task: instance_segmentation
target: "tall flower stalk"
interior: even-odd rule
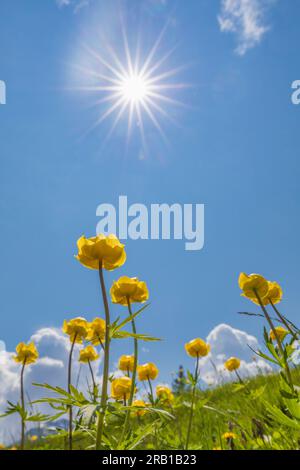
[[[200,338],[196,338],[185,344],[185,348],[188,355],[194,358],[196,358],[196,362],[194,375],[191,381],[192,383],[192,396],[191,407],[188,424],[186,440],[185,449],[188,450],[191,431],[193,418],[194,406],[196,392],[196,388],[198,383],[199,377],[199,358],[208,355],[210,348],[209,344],[208,344]]]
[[[102,295],[105,313],[106,330],[105,331],[104,356],[104,363],[103,372],[102,387],[100,407],[100,410],[97,423],[96,446],[96,450],[101,449],[103,432],[104,428],[104,420],[106,411],[107,399],[107,391],[109,375],[109,364],[110,342],[110,314],[107,297],[103,272],[102,262],[100,260],[99,265],[99,276]]]
[[[20,449],[23,450],[25,446],[25,415],[26,411],[25,406],[24,380],[25,366],[36,362],[39,356],[36,348],[34,343],[32,342],[28,344],[22,342],[17,345],[16,350],[16,354],[13,358],[15,362],[22,364],[20,376],[20,390],[21,412],[22,412],[21,417],[21,434]]]
[[[254,288],[254,292],[256,296],[258,302],[261,308],[275,338],[284,364],[284,369],[285,369],[288,382],[292,390],[294,390],[294,387],[292,378],[291,374],[286,355],[283,348],[280,338],[271,318],[268,313],[266,307],[265,307],[261,298],[256,288]]]
[[[74,338],[72,342],[71,347],[69,354],[68,367],[68,392],[70,395],[71,391],[72,369],[72,357],[75,343],[77,335],[75,334]],[[71,404],[69,407],[69,414],[68,435],[68,444],[69,450],[72,450],[73,446],[72,426],[73,424],[73,412]]]
[[[24,389],[24,373],[26,362],[26,357],[23,362],[20,377],[20,395],[22,411],[24,414],[25,410]],[[20,447],[22,451],[24,449],[25,441],[25,423],[24,416],[22,416],[21,419],[21,442]]]
[[[196,364],[195,369],[193,381],[192,396],[191,406],[188,424],[186,440],[185,450],[188,450],[190,437],[191,430],[193,417],[196,389],[199,377],[199,354],[197,354]]]

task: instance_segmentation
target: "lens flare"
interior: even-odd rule
[[[139,59],[139,54],[135,54],[135,61],[129,47],[128,38],[123,27],[124,58],[120,58],[112,47],[108,46],[109,58],[104,58],[98,51],[85,46],[86,53],[95,60],[96,65],[92,68],[77,67],[85,74],[93,77],[95,85],[81,86],[79,90],[100,94],[94,105],[100,109],[99,117],[90,130],[94,129],[110,117],[114,116],[108,138],[112,133],[119,122],[127,113],[127,138],[129,139],[134,123],[139,129],[143,143],[145,143],[145,117],[156,128],[165,140],[165,136],[158,117],[174,121],[167,110],[171,106],[184,106],[184,104],[171,96],[171,91],[177,90],[188,87],[188,84],[175,82],[174,77],[185,67],[181,66],[171,69],[166,69],[165,63],[174,49],[169,51],[160,58],[156,58],[157,52],[166,28],[166,26],[157,39],[143,62]]]

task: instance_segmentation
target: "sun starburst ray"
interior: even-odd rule
[[[178,83],[174,77],[186,67],[182,66],[166,69],[166,62],[177,46],[169,50],[156,60],[156,56],[166,30],[167,25],[162,29],[150,50],[142,60],[141,55],[140,44],[138,40],[134,55],[130,48],[128,39],[123,22],[121,22],[121,31],[123,42],[123,59],[110,44],[105,49],[109,55],[109,59],[87,45],[84,45],[86,51],[94,60],[95,64],[94,68],[77,67],[83,74],[91,76],[94,83],[76,88],[78,90],[102,94],[101,99],[96,99],[93,105],[101,107],[101,113],[90,130],[92,130],[114,115],[108,137],[111,136],[116,127],[127,113],[127,141],[128,143],[134,127],[139,129],[142,144],[145,145],[145,126],[153,125],[166,142],[166,137],[160,122],[162,118],[174,123],[168,111],[169,106],[184,106],[184,104],[170,96],[172,91],[180,90],[189,86],[184,83]],[[144,123],[143,115],[147,118]]]

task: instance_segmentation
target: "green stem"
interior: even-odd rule
[[[70,395],[71,391],[71,381],[72,361],[72,356],[77,335],[75,333],[74,339],[73,339],[69,355],[68,368],[68,392]],[[72,418],[73,420],[72,413],[72,406],[69,406],[69,429],[68,440],[69,450],[72,450]]]
[[[24,389],[24,371],[26,363],[26,358],[25,358],[22,366],[20,379],[21,399],[21,403],[22,411],[24,414],[25,410]],[[23,417],[21,417],[21,447],[20,445],[21,450],[24,450],[25,440],[25,422]]]
[[[94,400],[96,400],[96,385],[94,377],[94,375],[90,361],[91,360],[88,360],[88,364],[91,375],[93,387],[93,392]]]
[[[275,327],[265,307],[262,302],[261,298],[256,289],[254,289],[254,292],[261,308],[270,327],[276,339],[280,353],[284,362],[284,366],[289,384],[292,390],[294,390],[294,388],[291,374],[285,354],[283,349],[282,344]]]
[[[188,450],[189,443],[191,430],[193,417],[194,405],[196,388],[198,380],[199,357],[199,355],[198,354],[196,364],[194,376],[194,381],[192,393],[192,398],[190,414],[188,426],[186,442],[185,450]]]
[[[101,288],[104,307],[105,313],[106,327],[105,334],[104,357],[104,364],[102,385],[102,389],[100,406],[100,410],[98,418],[97,426],[96,443],[96,450],[101,449],[102,442],[102,438],[104,427],[104,420],[106,411],[107,397],[107,390],[109,375],[109,360],[110,338],[110,315],[107,297],[104,279],[103,273],[102,262],[99,262],[99,275]]]
[[[128,402],[128,407],[131,407],[132,405],[134,394],[135,393],[136,377],[138,358],[138,342],[136,338],[134,338],[134,361],[132,375],[132,380],[130,394]],[[130,414],[130,410],[129,408],[126,412],[123,431],[121,437],[121,443],[126,435],[129,423]],[[129,297],[127,297],[127,303],[129,314],[131,318],[132,330],[133,334],[136,334],[136,328],[131,307],[131,305]],[[129,371],[128,369],[128,376],[130,376]]]
[[[296,340],[298,339],[296,334],[293,331],[288,323],[283,316],[275,306],[270,298],[268,299],[270,303],[270,304],[280,320],[284,325],[292,336],[294,340]]]
[[[150,378],[149,377],[147,378],[150,391],[150,396],[151,404],[154,405],[154,399],[153,390]]]

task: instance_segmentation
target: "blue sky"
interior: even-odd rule
[[[97,274],[82,267],[73,257],[76,252],[76,241],[82,234],[93,235],[97,224],[96,207],[103,202],[116,204],[119,195],[127,194],[129,203],[205,203],[205,245],[202,251],[186,252],[182,241],[126,241],[128,260],[122,268],[106,275],[107,286],[121,275],[137,276],[147,282],[151,295],[151,306],[138,323],[139,331],[163,338],[163,342],[146,346],[147,350],[141,353],[141,361],[157,361],[164,379],[180,364],[191,365],[183,349],[184,343],[195,336],[205,337],[218,324],[224,322],[258,337],[262,337],[261,322],[237,315],[238,310],[256,310],[240,296],[237,280],[240,271],[261,273],[282,284],[284,291],[283,312],[296,322],[299,290],[299,155],[298,144],[300,108],[291,104],[291,83],[299,78],[300,60],[298,51],[300,2],[273,1],[267,9],[259,10],[264,1],[257,1],[252,33],[247,35],[241,22],[231,17],[219,0],[192,0],[188,2],[148,0],[116,1],[64,2],[28,0],[2,0],[0,8],[0,77],[7,85],[7,104],[0,107],[1,169],[0,177],[1,257],[1,338],[11,351],[20,340],[28,340],[33,332],[44,326],[60,326],[65,318],[83,315],[90,319],[103,313]],[[141,149],[137,131],[126,150],[124,131],[127,121],[122,121],[109,141],[103,145],[112,119],[85,135],[100,110],[91,106],[92,95],[71,90],[79,75],[72,66],[85,60],[83,42],[100,51],[104,45],[99,38],[99,31],[122,53],[118,11],[122,11],[132,45],[139,32],[145,49],[149,48],[167,21],[171,19],[157,55],[177,46],[168,63],[170,68],[185,64],[189,66],[178,73],[178,80],[192,84],[191,88],[178,91],[178,97],[186,104],[185,108],[168,106],[168,112],[180,123],[178,128],[161,118],[168,144],[164,143],[153,126],[147,125],[147,151],[144,159],[139,158]],[[131,343],[118,341],[114,347],[114,360],[121,352],[131,352]],[[219,16],[228,21],[230,31],[221,31]],[[112,307],[113,316],[126,314],[123,308]]]

